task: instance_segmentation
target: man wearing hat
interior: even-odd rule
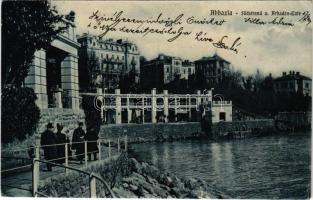
[[[56,137],[53,131],[54,129],[53,125],[52,123],[48,123],[47,126],[47,130],[44,131],[41,135],[41,144],[44,151],[44,156],[47,161],[51,160],[56,158],[57,152],[56,145],[55,147],[56,141]],[[52,165],[47,163],[47,169],[48,171],[52,171]],[[44,146],[47,145],[49,146]],[[53,162],[55,161],[50,161]]]
[[[59,158],[56,162],[60,164],[66,163],[65,162],[65,143],[69,143],[69,140],[67,136],[63,133],[62,134],[63,126],[61,123],[57,123],[57,131],[55,135],[56,135],[56,143],[58,144],[57,147],[57,157]]]
[[[72,140],[72,149],[75,149],[76,151],[76,156],[78,160],[79,160],[81,164],[84,157],[85,148],[84,144],[85,132],[83,129],[83,122],[79,122],[78,125],[79,127],[74,130]]]

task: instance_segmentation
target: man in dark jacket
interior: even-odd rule
[[[91,155],[93,152],[94,158],[94,160],[97,160],[98,147],[97,144],[98,136],[98,132],[97,132],[95,127],[91,127],[87,132],[85,137],[85,141],[86,140],[88,141],[87,146],[88,156],[88,160],[91,161]]]
[[[74,130],[72,140],[72,148],[76,150],[76,156],[78,160],[79,160],[81,164],[84,157],[84,145],[85,131],[83,129],[83,122],[79,122],[79,127]]]
[[[44,156],[47,161],[51,160],[56,158],[56,152],[57,154],[55,143],[56,145],[56,138],[54,132],[53,133],[54,128],[52,123],[48,123],[47,126],[47,130],[42,133],[41,136],[41,144],[44,151]],[[47,169],[48,171],[52,171],[52,166],[51,164],[47,164]],[[50,146],[45,146],[45,145],[49,145]],[[53,162],[55,161],[50,161]]]
[[[56,161],[60,164],[66,163],[65,162],[65,143],[69,143],[69,140],[63,132],[62,134],[63,126],[63,125],[58,123],[57,125],[56,142],[58,144],[57,147],[57,157],[61,159],[59,159]]]

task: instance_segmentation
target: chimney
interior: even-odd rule
[[[296,72],[296,75],[300,75],[300,72]]]
[[[272,74],[270,72],[269,75],[270,79],[272,76]]]
[[[283,76],[286,76],[286,72],[283,72]]]
[[[292,71],[289,71],[289,75],[293,74],[292,73]]]

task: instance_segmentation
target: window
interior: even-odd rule
[[[167,72],[169,72],[169,68],[167,66],[166,71]]]
[[[93,42],[93,46],[95,46],[95,42]]]
[[[309,83],[305,83],[305,88],[309,88]]]

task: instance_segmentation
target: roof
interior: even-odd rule
[[[137,45],[133,43],[128,41],[128,40],[119,39],[107,38],[101,37],[100,39],[98,36],[87,33],[82,33],[84,34],[80,35],[77,36],[77,40],[84,39],[82,38],[92,39],[96,39],[98,43],[105,44],[109,44],[121,46],[128,45],[132,45],[137,47]]]
[[[212,55],[214,56],[208,57],[202,57],[202,58],[195,61],[195,62],[199,62],[212,61],[223,61],[229,64],[231,63],[229,62],[218,55],[216,54]]]
[[[292,80],[310,80],[312,79],[306,76],[300,75],[302,74],[298,74],[294,73],[296,74],[287,74],[276,79],[275,80],[275,81],[279,81]]]
[[[157,61],[158,62],[162,62],[166,64],[171,64],[172,62],[172,60],[174,57],[163,54],[159,54],[158,57],[155,58],[149,61],[148,62],[152,63]]]

